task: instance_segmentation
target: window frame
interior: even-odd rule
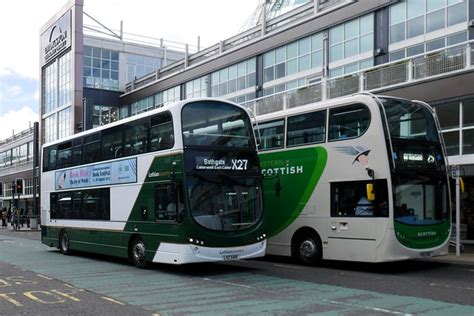
[[[358,138],[363,136],[368,130],[369,129],[372,122],[372,115],[370,109],[366,104],[362,103],[351,103],[353,104],[349,104],[336,107],[330,108],[328,112],[327,135],[327,141],[330,142],[349,140]],[[367,120],[368,122],[364,130],[359,134],[355,136],[346,137],[342,138],[343,137],[334,138],[330,135],[332,135],[333,124],[331,124],[331,119],[334,115],[333,116],[331,112],[337,111],[344,108],[358,106],[358,105],[362,106],[361,111],[364,107],[368,115],[368,119]],[[335,113],[335,114],[339,114],[342,112],[337,112],[339,113]],[[356,111],[356,109],[351,111],[352,112]]]
[[[335,218],[389,218],[389,202],[388,183],[387,179],[377,179],[375,180],[349,181],[340,181],[330,182],[330,217]],[[374,188],[376,200],[370,202],[371,206],[372,215],[356,215],[358,205],[359,206],[368,206],[364,204],[359,203],[362,196],[366,198],[366,185],[372,183]],[[353,206],[344,213],[338,212],[341,202],[339,201],[345,197],[339,197],[339,194],[343,194],[345,192],[336,192],[345,188],[343,187],[349,188],[348,192],[354,192],[353,197],[348,198],[349,202],[344,201],[344,205],[349,205]],[[381,199],[376,198],[381,195],[383,195]],[[363,192],[361,197],[361,192]]]

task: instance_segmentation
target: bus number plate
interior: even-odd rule
[[[433,256],[433,252],[431,251],[427,251],[426,252],[422,252],[421,251],[420,256],[424,258],[429,258]]]
[[[226,261],[233,260],[237,260],[239,257],[240,256],[236,254],[232,254],[230,255],[223,255],[223,259]]]

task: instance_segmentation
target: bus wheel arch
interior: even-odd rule
[[[130,237],[128,249],[129,258],[136,267],[139,268],[143,269],[147,267],[148,266],[148,262],[146,258],[146,248],[145,243],[143,239],[140,235],[136,234],[135,234]]]
[[[65,229],[62,229],[59,234],[59,238],[58,247],[61,253],[65,255],[67,255],[71,254],[70,243],[70,241],[69,236]]]
[[[291,242],[291,248],[292,256],[299,262],[304,265],[317,265],[322,261],[323,253],[321,237],[319,235],[314,229],[307,227],[302,227],[294,233]]]

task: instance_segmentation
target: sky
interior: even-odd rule
[[[258,6],[259,0],[109,0],[84,0],[84,11],[111,29],[119,29],[122,20],[125,33],[137,34],[196,46],[200,36],[201,48],[210,46],[238,34],[240,29]],[[0,5],[0,37],[2,41],[0,53],[0,140],[10,137],[13,132],[18,133],[27,128],[34,122],[39,120],[39,78],[40,74],[39,61],[39,40],[41,27],[66,4],[68,0],[25,0],[5,1],[1,0]],[[84,19],[84,24],[90,24],[90,20]]]

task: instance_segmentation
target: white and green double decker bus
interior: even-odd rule
[[[75,250],[129,258],[137,267],[144,267],[150,262],[177,264],[243,259],[264,256],[266,243],[262,220],[262,197],[261,176],[252,124],[245,109],[227,101],[204,98],[179,102],[44,145],[42,151],[41,196],[41,216],[42,242],[67,254]]]
[[[446,157],[437,119],[431,108],[424,103],[396,98],[366,94],[357,95],[290,108],[257,117],[261,145],[260,159],[263,177],[265,208],[265,231],[268,236],[267,254],[293,256],[305,264],[313,264],[323,259],[369,262],[383,262],[435,256],[447,254],[451,226],[449,189]]]

